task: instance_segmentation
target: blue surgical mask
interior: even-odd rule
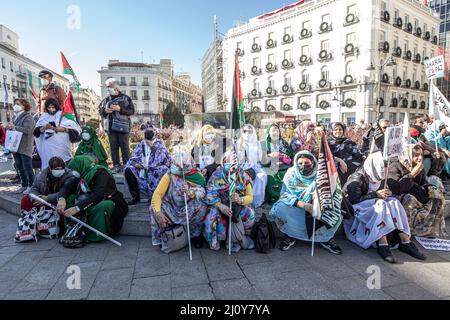
[[[90,134],[88,133],[82,133],[82,139],[85,141],[89,141],[91,138]]]
[[[81,174],[80,173],[76,171],[72,171],[73,176],[74,176],[79,179],[81,178]]]
[[[53,177],[57,178],[61,178],[64,175],[65,171],[64,169],[60,170],[52,170],[51,172],[53,176]]]

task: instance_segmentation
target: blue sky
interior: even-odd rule
[[[12,1],[1,0],[0,22],[18,33],[20,37],[20,52],[37,61],[57,71],[61,71],[59,51],[63,51],[74,69],[82,85],[92,87],[99,93],[100,78],[97,72],[110,59],[141,62],[143,50],[144,62],[149,63],[164,58],[173,58],[176,72],[190,72],[195,83],[201,84],[201,58],[211,42],[213,34],[213,15],[219,16],[219,31],[224,33],[238,21],[247,21],[252,17],[279,8],[296,1],[268,0],[175,0],[170,1],[156,0],[130,0],[126,1],[108,0],[68,0]],[[69,15],[66,11],[70,5],[79,6],[81,14],[81,29],[72,31],[66,26]]]

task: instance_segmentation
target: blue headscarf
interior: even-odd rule
[[[316,189],[317,166],[318,164],[317,160],[311,152],[307,151],[301,151],[294,157],[294,166],[288,170],[284,178],[283,183],[280,200],[287,205],[291,206],[295,206],[298,201],[302,201],[306,203],[311,203],[312,197]],[[313,171],[308,177],[301,174],[298,164],[299,158],[307,158],[312,160],[313,164]]]

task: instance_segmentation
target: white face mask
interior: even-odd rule
[[[115,88],[108,88],[108,91],[110,95],[117,95],[117,92]]]
[[[91,138],[90,134],[88,133],[82,133],[82,139],[85,141],[89,141]]]
[[[46,79],[42,79],[42,82],[43,86],[46,86],[50,84],[50,81]]]
[[[57,178],[61,178],[64,174],[65,172],[64,168],[63,170],[53,170],[51,171],[53,176],[53,177]]]
[[[76,171],[72,171],[73,176],[79,179],[81,178],[81,177],[80,173]]]
[[[13,108],[14,113],[18,113],[23,111],[23,107],[20,105],[14,105]]]
[[[215,138],[215,134],[213,133],[207,133],[204,138],[205,142],[209,143],[209,144],[213,142]]]

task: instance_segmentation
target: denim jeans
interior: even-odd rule
[[[16,153],[14,154],[13,154],[15,165],[20,177],[21,181],[22,187],[31,187],[34,181],[34,172],[32,166],[32,158],[22,154],[18,154]]]

